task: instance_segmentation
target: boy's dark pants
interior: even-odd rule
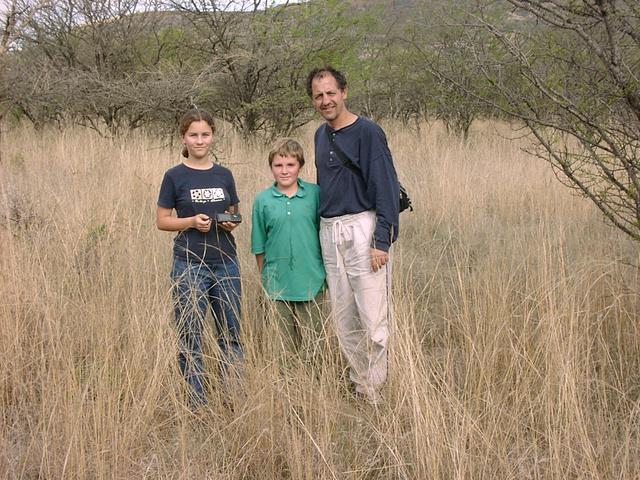
[[[286,350],[290,352],[299,352],[303,358],[310,360],[319,353],[323,329],[323,317],[322,308],[324,293],[320,291],[312,301],[274,301],[278,325],[282,332]]]

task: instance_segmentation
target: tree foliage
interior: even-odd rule
[[[233,1],[233,12],[228,3],[221,7],[217,2],[208,0],[173,0],[167,5],[182,14],[188,23],[189,41],[185,46],[204,71],[210,82],[199,93],[200,100],[219,116],[230,122],[247,138],[259,132],[270,136],[287,133],[309,120],[304,83],[307,71],[316,64],[345,56],[354,46],[358,33],[358,19],[345,15],[344,3],[334,0],[282,5],[268,8],[267,1]]]
[[[467,0],[460,2],[416,2],[395,25],[391,25],[384,39],[385,45],[371,59],[371,75],[368,92],[371,99],[367,104],[367,110],[378,116],[388,116],[401,119],[405,122],[440,119],[451,133],[467,138],[474,119],[490,116],[494,113],[487,103],[467,93],[469,89],[484,90],[485,96],[490,96],[491,92],[478,67],[471,46],[481,41],[478,37],[487,35],[485,31],[466,29],[470,16],[469,9],[476,3]]]
[[[512,28],[508,29],[480,13],[475,26],[491,33],[493,41],[473,46],[484,76],[500,96],[500,103],[482,96],[482,92],[467,90],[468,95],[487,100],[495,107],[523,123],[536,139],[536,154],[549,161],[566,184],[591,200],[613,224],[635,239],[640,239],[640,3],[631,0],[533,1],[508,0],[512,7]],[[519,81],[505,81],[517,73]]]
[[[19,0],[32,7],[30,16],[22,17],[24,27],[14,39],[15,50],[6,59],[7,67],[0,72],[3,94],[16,113],[29,119],[37,126],[72,121],[111,135],[150,124],[173,124],[177,115],[194,104],[208,108],[217,116],[226,120],[247,137],[259,134],[269,137],[288,133],[311,118],[304,89],[305,75],[311,66],[331,60],[341,61],[354,49],[359,33],[359,17],[346,15],[344,2],[328,0],[274,6],[265,1],[231,0],[225,3],[211,0],[120,0],[63,0],[39,3],[35,0]]]
[[[386,25],[373,25],[381,31],[372,30],[365,43],[366,46],[355,70],[360,75],[351,75],[350,82],[355,85],[350,94],[350,104],[366,115],[376,119],[391,118],[402,121],[406,125],[419,125],[421,121],[427,118],[429,113],[428,103],[433,84],[433,78],[418,62],[414,51],[407,49],[406,43],[400,40],[404,25],[393,22],[388,30],[382,30]],[[378,16],[388,17],[388,13],[380,10],[374,13]]]
[[[451,5],[445,5],[439,8],[421,9],[417,21],[412,25],[402,42],[410,46],[414,68],[422,68],[428,81],[429,92],[425,95],[428,109],[435,118],[442,120],[448,130],[467,139],[472,122],[476,119],[486,115],[487,107],[475,97],[466,94],[465,90],[472,88],[481,89],[483,85],[482,78],[470,53],[469,46],[477,43],[480,32],[465,29],[468,14],[465,10],[465,2],[459,2]],[[455,78],[455,83],[450,81]]]
[[[16,41],[17,47],[1,77],[8,97],[19,114],[26,116],[37,126],[50,122],[70,121],[92,127],[99,131],[114,134],[146,124],[168,112],[171,118],[175,117],[176,104],[184,105],[194,89],[192,76],[186,70],[175,76],[176,66],[163,64],[165,50],[170,51],[171,43],[164,35],[166,18],[158,14],[156,5],[138,0],[111,1],[107,0],[62,0],[54,2],[42,2],[28,20]]]
[[[32,2],[28,0],[2,0],[0,3],[0,72],[4,72],[8,71],[12,56],[12,51],[15,47],[20,35],[29,19],[36,14],[40,6],[39,2]],[[0,139],[2,134],[3,120],[7,110],[11,108],[12,102],[7,82],[0,81]]]

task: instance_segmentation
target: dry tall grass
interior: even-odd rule
[[[400,175],[412,194],[416,212],[402,214],[401,239],[395,250],[394,290],[396,321],[386,405],[376,410],[351,399],[343,374],[344,365],[330,333],[314,363],[305,363],[292,356],[279,368],[278,333],[259,310],[260,287],[249,246],[250,224],[236,230],[243,269],[244,335],[248,357],[244,391],[231,410],[223,405],[215,387],[208,408],[194,415],[183,406],[183,385],[176,365],[169,292],[170,235],[155,230],[155,200],[163,171],[178,160],[178,150],[142,136],[111,143],[80,129],[39,133],[24,127],[5,134],[0,167],[0,412],[0,477],[9,479],[54,478],[369,479],[500,479],[639,478],[639,364],[637,247],[606,224],[588,201],[572,196],[554,178],[545,164],[520,152],[521,142],[504,140],[490,124],[477,129],[467,147],[448,137],[436,126],[424,126],[419,134],[390,125],[388,132]],[[265,161],[268,147],[247,147],[230,133],[217,141],[220,158],[233,169],[247,216],[255,193],[270,181]],[[311,157],[312,134],[308,130],[301,137]],[[312,165],[305,174],[313,179]]]

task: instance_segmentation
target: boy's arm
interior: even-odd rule
[[[265,246],[266,240],[266,234],[264,226],[264,221],[261,213],[262,211],[260,197],[259,195],[255,200],[252,209],[252,220],[251,243],[251,247],[252,251],[255,255],[259,273],[262,273],[264,265]]]
[[[263,268],[264,264],[264,253],[260,253],[255,255],[259,273],[262,273]]]

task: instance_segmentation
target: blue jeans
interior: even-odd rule
[[[216,325],[218,345],[222,355],[221,372],[225,380],[231,368],[239,368],[243,355],[240,339],[240,305],[241,286],[238,262],[236,258],[230,259],[219,265],[209,265],[188,261],[174,257],[171,278],[173,282],[174,310],[179,340],[179,363],[180,369],[191,390],[190,399],[192,404],[206,403],[205,388],[205,375],[202,348],[203,333],[206,315],[210,308]]]

